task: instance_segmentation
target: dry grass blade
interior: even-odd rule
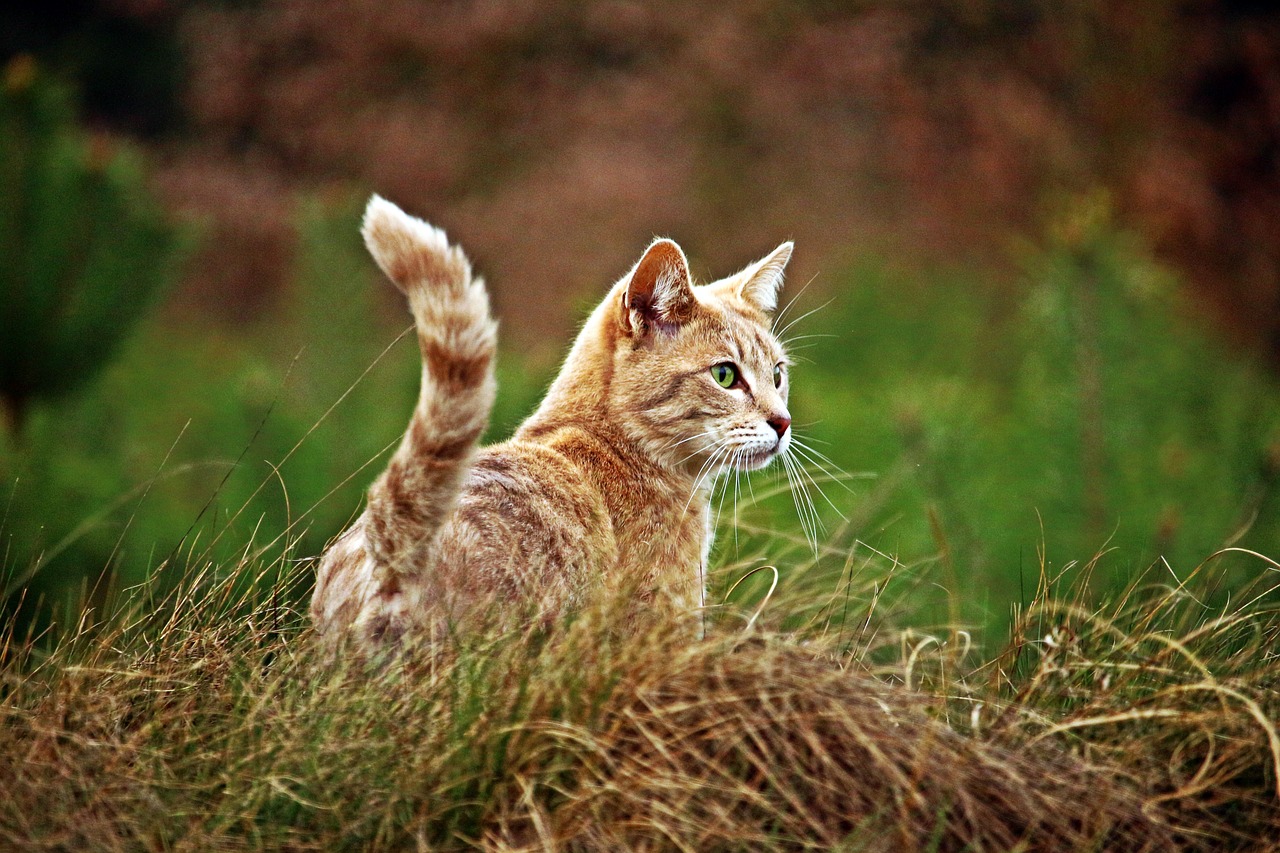
[[[313,653],[301,615],[279,603],[300,568],[284,559],[280,566],[194,569],[184,586],[95,628],[69,633],[44,656],[10,635],[0,686],[0,847],[11,849],[372,850],[425,849],[556,850],[1263,850],[1280,830],[1280,802],[1276,796],[1276,622],[1262,604],[1197,618],[1195,599],[1176,591],[1108,613],[1044,595],[1024,611],[1019,651],[984,662],[964,634],[925,636],[894,628],[894,613],[875,613],[877,631],[847,632],[805,615],[802,635],[779,632],[805,588],[780,584],[738,617],[720,615],[706,640],[691,642],[666,624],[624,641],[609,609],[588,609],[557,631],[474,638],[374,665]],[[898,564],[864,564],[865,577],[846,587],[858,625],[870,619]],[[1055,626],[1040,640],[1025,630],[1040,624]]]

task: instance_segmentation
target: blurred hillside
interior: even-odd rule
[[[1009,235],[1037,232],[1060,195],[1100,186],[1111,190],[1122,220],[1179,268],[1234,336],[1280,360],[1280,14],[1261,2],[943,0],[927,4],[758,1],[718,4],[561,0],[536,3],[307,0],[273,1],[63,0],[0,12],[4,57],[26,50],[80,83],[87,123],[145,138],[160,162],[156,183],[172,208],[209,220],[210,238],[183,291],[193,308],[242,319],[270,307],[292,269],[296,192],[350,183],[382,192],[445,226],[476,256],[492,283],[509,341],[557,353],[581,303],[603,290],[654,232],[678,237],[705,274],[731,267],[790,236],[800,245],[794,280],[823,282],[848,259],[872,249],[910,264],[944,257],[1007,272]]]
[[[86,263],[77,200],[40,168],[4,187],[14,235],[44,212],[42,239],[11,239],[15,275],[46,317],[22,324],[6,296],[4,375],[56,374],[45,395],[0,435],[0,577],[6,609],[107,598],[161,567],[233,572],[248,557],[306,559],[348,522],[413,404],[419,370],[403,307],[359,246],[358,211],[372,190],[445,227],[488,277],[502,322],[499,400],[490,437],[504,436],[533,405],[583,313],[657,232],[680,240],[701,279],[728,273],[790,236],[800,247],[790,273],[797,429],[832,460],[809,459],[819,480],[835,465],[859,474],[798,511],[785,494],[756,508],[767,551],[819,525],[899,560],[923,606],[938,589],[957,596],[924,617],[999,627],[1038,572],[1087,564],[1103,588],[1120,589],[1146,568],[1183,578],[1223,544],[1280,554],[1280,154],[1280,16],[1263,3],[945,0],[935,3],[426,2],[354,0],[61,0],[0,11],[4,102],[76,89],[79,112],[45,144],[12,135],[33,163],[63,163],[61,174],[99,175],[117,154],[126,161],[132,211],[151,211],[148,186],[175,223],[174,244],[196,246],[177,281],[154,282],[159,311],[117,299],[134,267],[113,262],[110,277]],[[749,558],[755,541],[744,523],[742,537],[721,535],[720,565]],[[1230,596],[1251,568],[1216,560],[1214,595]],[[82,347],[76,311],[92,318],[108,359]],[[120,237],[127,215],[98,205],[97,233]],[[815,574],[828,594],[846,569],[844,555]],[[24,339],[79,358],[33,359]]]

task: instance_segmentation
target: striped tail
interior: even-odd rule
[[[423,363],[420,397],[404,438],[386,469],[369,490],[365,522],[366,545],[374,563],[395,574],[412,570],[420,555],[451,510],[479,438],[486,427],[495,392],[493,365],[496,343],[496,323],[491,319],[487,294],[482,279],[473,276],[470,263],[460,249],[449,245],[444,233],[375,194],[367,205],[362,230],[367,248],[383,271],[406,296],[415,321]]]

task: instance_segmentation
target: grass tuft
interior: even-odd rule
[[[258,585],[243,584],[253,566],[195,572],[167,594],[133,590],[134,609],[66,631],[49,646],[10,631],[0,638],[0,778],[0,847],[8,849],[375,850],[479,848],[493,850],[1262,850],[1280,835],[1277,622],[1267,587],[1236,593],[1232,604],[1212,609],[1202,599],[1216,560],[1256,559],[1260,584],[1278,576],[1266,558],[1225,552],[1178,584],[1139,582],[1108,607],[1085,608],[1083,591],[1064,595],[1042,573],[1039,593],[1017,615],[1011,643],[986,656],[959,631],[934,638],[895,626],[883,589],[896,564],[862,566],[866,588],[839,588],[824,608],[782,587],[738,610],[718,609],[705,639],[693,642],[662,624],[624,640],[606,609],[586,611],[556,631],[456,638],[449,646],[372,664],[326,653],[314,645],[291,590],[308,567],[284,561],[257,571]]]

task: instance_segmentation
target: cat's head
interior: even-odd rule
[[[662,238],[652,244],[629,274],[615,287],[606,306],[616,334],[609,395],[628,432],[667,465],[701,471],[760,469],[789,448],[791,416],[788,408],[789,364],[783,346],[771,330],[785,267],[793,251],[790,241],[736,274],[710,284],[694,285],[684,253],[676,243]]]

